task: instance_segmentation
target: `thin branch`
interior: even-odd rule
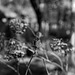
[[[43,57],[38,56],[38,58],[43,60],[43,59],[51,64],[52,64],[60,68],[64,73],[64,75],[66,75],[66,73],[62,66],[61,66],[58,64],[47,59]]]
[[[45,60],[43,58],[43,62],[46,69],[47,75],[49,75],[48,69],[47,69]]]
[[[16,70],[16,69],[9,65],[4,62],[0,61],[2,63],[11,69],[16,73],[19,75],[21,74]]]
[[[19,67],[20,63],[18,61],[17,65],[17,69],[18,75],[19,75]]]
[[[49,75],[49,72],[46,66],[46,63],[44,59],[43,58],[43,62],[44,64],[46,69],[47,75]],[[46,50],[42,52],[44,53],[42,54],[45,54],[47,60],[48,58],[48,56]]]
[[[29,67],[29,71],[31,75],[32,75],[31,69]],[[26,66],[28,66],[27,64]]]
[[[63,66],[63,64],[59,56],[54,53],[55,52],[50,51],[49,53],[52,55],[54,55],[57,59],[58,57],[58,59],[60,62],[61,66]],[[47,52],[47,50],[45,54],[47,59],[48,59]],[[45,51],[45,50],[44,49],[44,51]]]
[[[29,26],[27,26],[36,38],[39,38]]]
[[[33,58],[33,56],[32,54],[30,61],[29,61],[27,69],[25,75],[27,75],[27,74],[29,70],[30,65]]]

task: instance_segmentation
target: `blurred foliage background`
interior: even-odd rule
[[[47,42],[48,45],[49,40],[51,43],[52,41],[53,43],[52,38],[62,39],[64,42],[69,43],[71,44],[74,51],[69,55],[68,59],[71,59],[69,60],[68,61],[70,67],[68,71],[67,75],[74,75],[75,69],[75,62],[74,64],[75,60],[75,0],[0,0],[0,32],[5,32],[7,37],[7,38],[11,38],[12,37],[11,33],[11,29],[10,31],[8,24],[11,19],[18,18],[23,18],[28,17],[24,20],[29,23],[30,23],[30,26],[37,36],[37,32],[41,32],[42,33],[44,37],[42,39],[43,43]],[[30,30],[27,30],[26,33],[20,36],[17,36],[17,38],[23,41],[25,40],[30,43],[33,42],[34,37],[35,38]],[[5,73],[1,75],[8,75],[4,70],[6,69],[3,70]],[[48,49],[49,50],[50,50],[49,46],[47,45]],[[43,75],[44,72],[42,71],[41,70],[42,74],[42,75]],[[34,71],[34,66],[33,68],[33,73]],[[24,69],[26,67],[25,65]],[[2,70],[1,72],[3,73]],[[36,63],[35,65],[37,65]],[[21,67],[23,67],[22,65]],[[36,70],[35,72],[37,72]],[[35,73],[33,74],[35,75]]]

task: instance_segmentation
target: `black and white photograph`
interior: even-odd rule
[[[0,75],[75,75],[75,0],[0,0]]]

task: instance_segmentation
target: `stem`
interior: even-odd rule
[[[9,65],[4,62],[0,61],[2,63],[11,69],[16,73],[19,75],[21,74],[16,70],[16,69]]]
[[[46,63],[44,59],[43,60],[44,64],[46,69],[47,75],[49,75],[49,72],[46,66]],[[46,50],[42,52],[44,53],[42,54],[45,54],[47,60],[48,58],[47,51]]]
[[[17,69],[18,75],[19,75],[19,67],[20,63],[18,61],[17,65]]]
[[[29,67],[29,71],[31,75],[32,75],[32,73]],[[28,66],[27,64],[26,66]]]
[[[29,61],[27,69],[25,75],[27,75],[27,74],[29,70],[30,65],[33,58],[33,56],[32,54],[30,61]]]
[[[52,64],[60,68],[64,73],[64,75],[66,75],[66,73],[64,69],[62,68],[64,67],[62,67],[58,64],[47,59],[43,57],[38,56],[39,58],[43,60],[43,59],[51,64]]]
[[[29,26],[28,27],[36,38],[39,38]]]
[[[43,62],[46,69],[47,75],[49,75],[48,69],[47,69],[45,60],[43,58]]]

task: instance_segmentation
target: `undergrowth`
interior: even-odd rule
[[[38,37],[34,32],[29,25],[31,23],[28,23],[24,20],[26,19],[12,19],[11,21],[10,19],[9,26],[10,27],[12,34],[13,32],[16,36],[17,34],[21,35],[25,33],[27,29],[31,29],[30,30],[33,34],[34,35],[36,40],[34,41],[33,39],[34,43],[35,41],[34,46],[28,47],[27,44],[28,43],[22,42],[15,36],[12,38],[11,37],[8,41],[5,37],[5,33],[0,33],[0,49],[2,52],[3,50],[5,54],[3,55],[3,59],[8,61],[9,62],[13,60],[19,61],[17,63],[17,69],[14,68],[5,62],[0,60],[1,64],[2,63],[11,69],[19,75],[21,75],[19,72],[19,66],[20,64],[19,59],[23,59],[24,58],[25,60],[26,52],[28,49],[31,53],[32,51],[32,54],[30,58],[30,60],[27,65],[27,69],[25,73],[25,75],[29,74],[28,73],[28,71],[29,71],[31,75],[32,75],[32,73],[30,67],[31,63],[34,58],[35,57],[42,60],[43,63],[47,73],[47,75],[52,75],[51,71],[50,73],[48,67],[47,68],[47,63],[51,64],[61,69],[64,74],[65,75],[66,75],[66,71],[68,71],[62,66],[64,66],[64,62],[61,60],[60,56],[55,53],[56,52],[60,52],[58,53],[63,54],[64,58],[64,60],[68,53],[69,54],[71,51],[71,49],[69,48],[67,43],[65,43],[60,39],[53,39],[54,43],[49,43],[50,45],[51,50],[49,51],[47,51],[45,47],[44,48],[40,38],[42,37],[42,33],[41,35],[40,31]],[[60,64],[58,64],[49,59],[49,55],[53,55],[55,57],[59,60]],[[60,75],[58,74],[59,70],[58,70],[57,69],[54,75]],[[68,64],[65,60],[66,65]]]

